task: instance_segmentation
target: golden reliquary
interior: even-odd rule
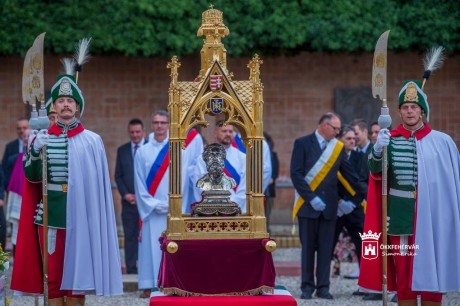
[[[263,62],[256,53],[249,63],[249,80],[233,80],[233,74],[229,73],[227,67],[226,51],[221,39],[229,34],[229,29],[224,25],[222,12],[211,7],[202,14],[202,23],[196,35],[205,37],[201,53],[201,68],[196,79],[192,81],[178,81],[180,63],[175,55],[167,65],[171,72],[171,81],[169,91],[169,99],[170,127],[169,131],[170,143],[170,196],[169,201],[170,211],[168,215],[166,236],[168,240],[201,239],[235,239],[268,238],[264,213],[263,174],[262,154],[263,140],[263,86],[260,79],[260,66]],[[240,132],[246,148],[246,167],[247,213],[228,216],[205,217],[182,214],[181,175],[181,150],[184,146],[188,131],[199,126],[207,127],[211,124],[205,120],[205,116],[223,116],[226,124],[234,125]]]

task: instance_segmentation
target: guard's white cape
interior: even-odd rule
[[[226,149],[226,158],[240,176],[240,182],[236,191],[236,193],[232,188],[230,191],[231,195],[230,196],[231,201],[237,203],[241,209],[242,213],[246,213],[246,155],[234,147],[231,146]],[[197,160],[197,161],[194,173],[192,175],[192,180],[196,183],[202,177],[207,173],[206,165],[201,154]],[[195,197],[201,198],[201,194],[203,190],[195,186]]]
[[[71,290],[79,294],[93,294],[106,296],[123,294],[123,289],[117,232],[111,186],[104,145],[100,136],[88,130],[85,130],[79,134],[70,138],[68,143],[69,153],[69,173],[67,203],[67,229],[66,236],[63,278],[61,288],[65,290]]]
[[[451,137],[441,132],[433,130],[426,136],[416,143],[417,149],[418,175],[418,184],[416,230],[415,242],[419,247],[414,258],[412,284],[412,289],[416,291],[455,292],[460,292],[460,161],[459,152]]]

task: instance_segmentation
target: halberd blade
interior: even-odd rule
[[[22,86],[23,92],[23,103],[29,103],[35,110],[36,101],[44,102],[44,67],[43,52],[44,38],[46,33],[43,33],[37,36],[32,46],[28,51],[25,58],[24,62],[23,75],[23,82]]]
[[[373,65],[372,76],[372,91],[373,97],[382,100],[386,100],[387,94],[386,95],[387,83],[387,79],[386,75],[387,73],[387,47],[388,37],[391,30],[388,30],[382,34],[377,41],[374,53]]]

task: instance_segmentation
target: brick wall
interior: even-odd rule
[[[293,141],[298,137],[313,132],[321,114],[334,109],[334,89],[338,87],[370,87],[372,54],[335,54],[303,53],[292,57],[265,57],[261,70],[261,77],[264,84],[264,99],[265,103],[264,116],[265,130],[272,135],[281,164],[280,177],[289,178],[289,166]],[[101,57],[96,55],[85,66],[78,82],[85,96],[86,108],[82,120],[87,128],[101,135],[105,143],[111,175],[113,176],[117,147],[128,141],[127,131],[127,122],[135,116],[143,120],[149,131],[149,117],[154,110],[167,107],[168,100],[169,72],[166,68],[167,59],[153,58],[129,58],[118,56]],[[452,56],[446,60],[444,67],[437,71],[428,82],[425,89],[429,99],[431,110],[431,126],[452,136],[460,146],[460,56]],[[0,57],[0,104],[4,110],[0,113],[0,151],[6,143],[15,137],[15,119],[28,114],[22,102],[21,85],[23,59],[18,57]],[[388,99],[393,121],[398,123],[396,100],[403,80],[422,77],[423,68],[420,54],[410,53],[389,54],[389,64]],[[179,81],[193,80],[198,73],[200,67],[199,56],[182,58],[179,73]],[[57,56],[45,56],[45,79],[47,88],[51,87],[62,66]],[[228,58],[228,70],[233,72],[235,80],[247,79],[249,74],[246,66],[250,58],[233,59]],[[280,196],[288,192],[288,196],[279,198],[281,207],[290,207],[291,191],[281,191]]]

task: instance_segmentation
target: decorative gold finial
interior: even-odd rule
[[[171,242],[168,243],[166,249],[167,247],[167,252],[171,254],[173,254],[177,252],[178,250],[178,246],[176,242],[171,241]]]
[[[217,60],[223,69],[226,70],[226,51],[221,41],[221,39],[229,34],[229,30],[225,25],[223,21],[223,13],[217,9],[211,4],[209,9],[202,13],[202,23],[197,32],[197,36],[205,36],[203,47],[201,51],[201,67],[198,79],[199,80],[203,77],[209,67]]]
[[[260,65],[263,64],[263,60],[261,60],[257,53],[254,56],[247,66],[249,68],[250,72],[250,74],[249,79],[257,83],[260,81]]]
[[[197,36],[201,36],[206,34],[200,33],[200,29],[204,27],[213,27],[218,26],[226,29],[227,33],[225,34],[228,34],[228,30],[223,23],[223,13],[220,11],[216,9],[213,8],[215,7],[211,4],[209,9],[203,12],[202,15],[202,24],[198,32]]]
[[[172,80],[172,84],[176,85],[178,81],[178,69],[181,65],[179,61],[178,60],[177,56],[173,56],[170,63],[169,61],[166,68],[171,69],[171,73],[170,75]]]
[[[275,241],[271,240],[269,240],[265,245],[265,247],[266,251],[271,252],[275,251],[277,246]]]

